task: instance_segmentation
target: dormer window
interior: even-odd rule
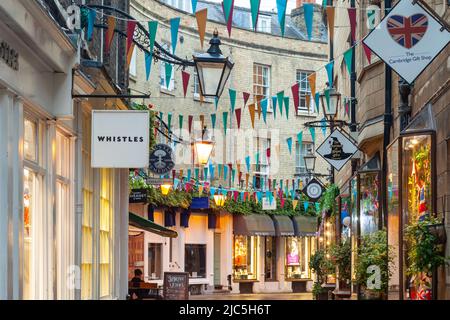
[[[258,16],[257,26],[257,30],[258,32],[271,33],[271,16],[261,15]]]

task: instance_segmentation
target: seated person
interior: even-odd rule
[[[140,287],[141,283],[143,283],[142,276],[143,272],[139,269],[135,269],[134,271],[134,275],[135,275],[130,281],[131,286],[134,287]],[[134,295],[136,296],[138,300],[140,300],[147,295],[148,290],[144,289],[130,289],[129,291],[131,298],[132,300]]]

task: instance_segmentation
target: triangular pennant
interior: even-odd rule
[[[260,0],[250,0],[251,13],[252,21],[252,26],[254,31],[256,31],[256,29],[258,18],[260,6]]]
[[[180,17],[176,17],[171,19],[170,18],[171,34],[172,53],[173,54],[175,54],[176,49],[178,40],[178,33],[180,22]]]
[[[250,156],[247,156],[245,159],[247,170],[247,172],[250,172]]]
[[[307,31],[308,36],[308,40],[311,40],[312,38],[313,25],[314,5],[311,3],[304,3],[303,5],[304,11],[304,15],[305,23]]]
[[[235,180],[236,169],[232,169],[232,183],[234,186]]]
[[[146,77],[147,81],[148,81],[150,74],[153,55],[154,46],[157,30],[158,25],[158,21],[149,21],[148,25],[149,31],[149,53],[146,52],[145,55],[146,73]]]
[[[369,30],[373,30],[375,28],[376,22],[376,11],[378,11],[379,10],[372,9],[368,9],[367,12],[367,18],[368,28]]]
[[[282,36],[284,36],[285,32],[285,24],[286,16],[287,0],[277,0],[276,2],[277,6],[278,20],[280,27]]]
[[[227,29],[229,37],[231,37],[231,33],[233,21],[234,4],[234,0],[232,0],[232,2],[230,12],[227,21]]]
[[[173,68],[172,64],[168,63],[165,63],[165,80],[166,88],[170,88],[170,84],[172,79],[172,72]]]
[[[86,40],[91,42],[92,38],[96,17],[96,11],[93,9],[89,9],[88,20],[88,24],[86,34]]]
[[[197,24],[198,30],[201,46],[201,48],[203,48],[205,35],[206,33],[207,13],[207,8],[200,10],[195,13]]]
[[[194,14],[195,14],[197,5],[197,1],[199,0],[191,0],[192,12]]]
[[[227,132],[227,126],[228,116],[228,112],[223,112],[223,119],[224,133],[226,136]]]
[[[211,118],[212,128],[214,131],[216,124],[216,114],[211,114]]]
[[[322,132],[325,138],[327,136],[326,131],[327,133],[327,119],[324,117],[321,121],[321,126]]]
[[[189,134],[191,134],[192,130],[193,117],[194,116],[190,115],[188,117],[188,126]]]
[[[267,119],[267,115],[268,101],[267,99],[262,99],[264,100],[261,100],[260,104],[263,116],[263,119],[266,124],[267,124],[266,119]]]
[[[116,24],[116,18],[113,16],[108,16],[107,19],[107,29],[105,43],[105,50],[108,54],[110,50],[110,49],[114,36]]]
[[[308,81],[310,86],[311,92],[311,93],[314,97],[316,93],[316,73],[314,72],[308,76]]]
[[[277,93],[277,100],[280,112],[281,117],[283,114],[284,95],[284,91],[281,91]]]
[[[292,93],[293,97],[294,105],[296,113],[297,113],[300,102],[299,91],[299,83],[295,83],[291,88]]]
[[[199,176],[199,171],[200,169],[199,168],[195,168],[195,178],[198,182]]]
[[[192,173],[191,169],[188,169],[187,172],[187,181],[190,181],[191,179],[191,173]]]
[[[292,137],[288,137],[286,141],[287,141],[289,153],[292,154]]]
[[[229,170],[228,166],[224,165],[223,168],[224,180],[227,180],[228,172],[228,168]]]
[[[277,109],[276,110],[277,104],[277,98],[276,96],[272,96],[272,107],[274,118],[275,119],[276,119],[276,115]]]
[[[255,104],[253,103],[254,104],[249,105],[248,110],[249,108],[250,117],[253,130],[255,126],[255,124],[254,126],[255,122]]]
[[[176,178],[174,178],[173,181],[173,189],[176,190],[177,190],[180,182],[180,179]]]
[[[313,143],[315,143],[315,128],[313,127],[311,127],[309,128]]]
[[[213,164],[210,164],[209,167],[210,180],[214,180],[214,178],[215,168]]]
[[[183,127],[183,115],[179,115],[179,125],[180,133]]]
[[[290,99],[287,95],[285,98],[284,96],[284,102],[286,113],[286,118],[289,119],[289,103]]]
[[[203,170],[204,175],[204,179],[207,180],[208,178],[208,167],[205,166]]]
[[[306,94],[305,97],[305,99],[306,105],[308,109],[308,113],[309,113],[311,108],[310,109],[311,103],[311,98],[310,94]]]
[[[297,135],[297,139],[299,147],[302,147],[303,139],[303,131],[300,131]]]
[[[236,101],[236,90],[232,89],[229,89],[230,104],[231,106],[231,112],[234,113]]]
[[[218,164],[218,171],[219,179],[223,174],[223,166],[222,164]]]
[[[212,198],[216,193],[216,188],[214,187],[210,187],[209,191]]]
[[[218,108],[219,98],[217,97],[215,97],[215,102],[214,100],[215,105],[215,109],[217,112]]]
[[[320,105],[319,107],[320,101],[320,93],[318,92],[314,95],[314,99],[317,113],[319,113],[320,109]]]
[[[345,63],[347,67],[347,72],[348,70],[349,75],[351,75],[352,65],[353,51],[353,47],[352,47],[345,51],[343,56],[344,58]]]
[[[145,53],[145,58],[146,76],[146,80],[148,81],[150,76],[152,63],[153,55],[146,52]]]
[[[363,48],[369,64],[371,64],[371,54],[372,52],[370,48],[363,42],[362,41]]]
[[[231,12],[233,1],[231,0],[223,0],[222,6],[224,13],[225,22],[228,22],[229,17]]]
[[[250,93],[244,92],[243,91],[244,106],[245,107],[250,97]]]
[[[335,7],[331,6],[327,6],[326,9],[328,26],[329,36],[330,41],[333,41],[334,35],[334,27],[335,11]]]
[[[137,23],[136,21],[127,21],[127,45],[126,47],[127,51],[127,56],[129,52],[134,40],[134,33]]]
[[[356,16],[356,8],[347,8],[350,22],[351,32],[352,43],[354,43],[356,40],[356,23],[357,25]]]
[[[188,86],[190,78],[190,74],[187,72],[183,70],[182,71],[182,79],[183,87],[184,97],[186,97]]]
[[[293,210],[295,211],[296,208],[298,204],[298,200],[292,200]]]
[[[333,85],[333,75],[334,61],[335,60],[331,61],[327,64],[326,63],[325,68],[327,72],[328,81],[329,85],[327,85],[331,88]]]
[[[235,110],[235,112],[237,123],[238,129],[240,129],[241,121],[241,108],[239,108]]]
[[[168,113],[168,121],[167,123],[169,132],[171,129],[172,115],[172,113]]]
[[[326,100],[327,106],[327,110],[330,111],[330,89],[328,88],[324,90],[324,92]]]

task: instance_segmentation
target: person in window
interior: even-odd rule
[[[140,287],[141,283],[143,283],[142,276],[143,272],[139,269],[135,269],[134,272],[134,277],[131,279],[130,284],[132,288]],[[131,299],[135,299],[134,298],[135,295],[138,300],[142,300],[145,295],[147,290],[143,289],[131,289],[130,292]]]

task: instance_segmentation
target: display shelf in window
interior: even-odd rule
[[[233,276],[234,280],[257,280],[257,248],[258,238],[255,236],[251,236],[235,235],[234,238],[233,263]]]
[[[311,271],[309,267],[309,263],[311,255],[315,252],[315,237],[286,237],[286,257],[285,264],[286,262],[285,279],[288,281],[301,281],[311,279]]]

